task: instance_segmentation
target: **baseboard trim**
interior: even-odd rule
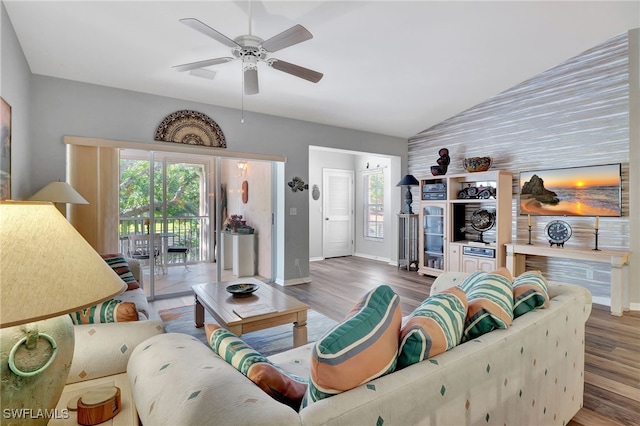
[[[610,298],[605,297],[593,296],[592,297],[592,303],[611,307],[611,303]]]
[[[309,261],[312,262],[325,260],[325,258],[323,257],[312,257],[314,258],[310,258]]]
[[[611,303],[610,299],[611,298],[594,296],[593,298],[592,296],[592,303],[611,307]],[[640,311],[640,304],[638,303],[630,303],[629,311]]]
[[[299,278],[287,280],[277,279],[273,282],[281,286],[287,286],[303,284],[310,283],[312,281],[310,277],[306,277],[302,278]]]
[[[354,256],[368,259],[378,261],[385,262],[392,265],[396,265],[397,263],[398,262],[394,263],[390,260],[392,259],[377,256],[367,255],[369,254],[358,253],[354,253]]]

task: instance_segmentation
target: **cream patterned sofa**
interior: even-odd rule
[[[98,378],[126,372],[127,363],[134,348],[141,342],[153,336],[164,332],[164,326],[158,315],[150,309],[143,287],[143,278],[139,261],[132,259],[126,259],[131,271],[140,285],[139,289],[129,290],[113,298],[115,299],[135,303],[138,313],[139,321],[114,323],[75,325],[75,345],[74,354],[67,382],[69,384]]]
[[[585,323],[591,311],[591,294],[585,289],[576,285],[549,283],[550,307],[529,312],[515,319],[509,329],[493,331],[434,357],[369,382],[356,388],[309,405],[298,412],[274,400],[211,350],[193,337],[171,333],[152,337],[134,350],[127,370],[140,419],[145,426],[222,424],[245,425],[293,425],[297,424],[320,425],[472,425],[566,425],[582,406],[584,382],[584,339]],[[269,357],[271,361],[300,376],[307,377],[312,343]],[[466,275],[459,273],[446,273],[437,278],[432,288],[433,294],[460,283]]]

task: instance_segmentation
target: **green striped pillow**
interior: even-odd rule
[[[337,325],[314,344],[310,364],[310,375],[309,386],[302,403],[302,408],[317,401],[351,389],[393,371],[396,363],[402,314],[398,296],[388,285],[382,285],[367,293],[355,306],[343,322]]]
[[[444,352],[454,347],[460,343],[462,336],[467,309],[467,298],[461,287],[457,286],[445,290],[428,298],[417,308],[411,314],[408,320],[401,330],[399,352],[396,369],[401,369],[405,367]]]
[[[514,319],[538,307],[546,308],[549,306],[548,285],[546,280],[540,271],[529,271],[521,274],[514,280],[513,287],[513,291],[514,305],[513,309]]]
[[[499,273],[489,273],[481,271],[476,271],[467,277],[460,285],[467,295],[468,307],[462,341],[465,342],[480,336],[497,328],[506,329],[511,325],[513,318],[513,294],[511,280]]]
[[[206,324],[205,329],[207,340],[214,351],[221,357],[257,385],[270,396],[280,402],[285,404],[298,411],[307,387],[307,381],[293,374],[286,372],[251,347],[229,331],[213,324]]]
[[[73,323],[77,325],[84,324],[123,322],[134,321],[138,321],[138,313],[134,302],[124,302],[112,299],[101,303],[69,314]]]

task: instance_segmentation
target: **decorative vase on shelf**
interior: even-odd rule
[[[487,171],[491,166],[493,161],[493,157],[471,157],[463,159],[463,166],[467,171],[472,173],[476,172],[480,172]]]

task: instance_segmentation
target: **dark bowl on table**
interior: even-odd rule
[[[233,284],[226,287],[226,290],[230,293],[235,297],[245,297],[250,295],[260,287],[256,284],[250,283],[240,283],[238,284]]]

